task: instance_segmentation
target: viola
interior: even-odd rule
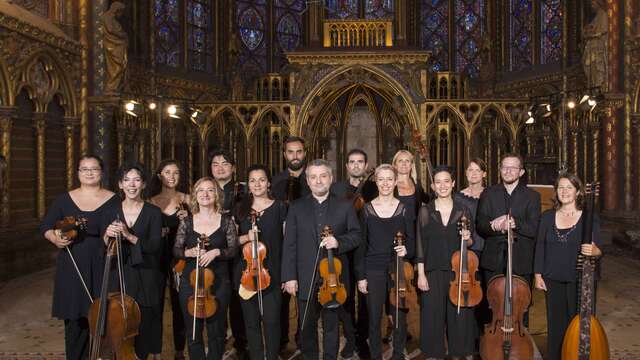
[[[201,233],[196,246],[197,251],[196,262],[196,268],[190,273],[190,285],[194,290],[194,294],[189,297],[187,301],[187,309],[189,314],[193,316],[193,320],[192,339],[195,340],[195,335],[196,319],[205,319],[214,315],[217,309],[217,301],[211,290],[214,284],[215,276],[212,270],[204,267],[200,265],[200,250],[208,247],[208,237]]]
[[[405,258],[396,254],[395,259],[395,269],[390,274],[393,286],[389,294],[389,298],[390,304],[396,308],[396,319],[398,318],[398,313],[399,309],[408,309],[409,307],[406,299],[408,294],[415,293],[415,289],[412,283],[414,276],[413,266],[408,262],[403,259]],[[404,246],[405,236],[402,232],[398,231],[394,237],[394,246]],[[400,323],[396,320],[396,329]]]
[[[459,315],[461,307],[473,307],[479,304],[483,295],[479,280],[476,280],[476,274],[478,270],[479,262],[477,255],[473,252],[467,249],[466,243],[461,236],[460,249],[453,254],[451,260],[452,271],[455,273],[455,278],[450,283],[449,298],[452,303],[457,306],[457,311]],[[458,225],[462,231],[469,231],[469,219],[463,214],[459,221]]]
[[[258,234],[257,221],[258,215],[256,211],[252,209],[250,215],[252,226],[251,230],[254,234],[254,240],[244,244],[242,251],[244,259],[247,265],[242,274],[241,281],[242,286],[247,290],[255,292],[260,292],[268,287],[270,284],[271,277],[268,271],[264,265],[264,260],[267,255],[267,249],[265,245],[258,240]]]
[[[495,275],[488,283],[487,292],[487,299],[492,312],[492,319],[490,323],[485,325],[484,333],[480,341],[480,354],[482,359],[501,360],[533,360],[533,346],[527,331],[523,323],[523,316],[531,301],[531,292],[528,282],[519,276],[513,275],[512,270],[513,233],[510,227],[507,232],[507,275]],[[510,222],[511,214],[509,213],[506,223]]]
[[[176,275],[177,283],[179,283],[179,278],[183,271],[186,265],[185,259],[181,259],[177,261],[176,262],[173,268],[174,274]],[[175,210],[179,211],[183,211],[184,210],[189,211],[189,209],[188,205],[184,202],[180,202],[178,208]]]
[[[347,294],[343,283],[341,283],[339,278],[342,271],[342,265],[340,260],[334,256],[333,249],[327,249],[327,257],[323,258],[318,265],[319,273],[323,280],[323,282],[319,289],[318,296],[319,303],[324,307],[329,309],[336,308],[343,304],[346,300]],[[332,229],[328,226],[326,224],[321,233],[321,238],[325,238],[333,235]]]
[[[571,321],[565,333],[563,342],[562,355],[562,360],[608,360],[610,355],[607,335],[603,327],[594,314],[595,286],[594,275],[597,258],[590,256],[578,255],[578,265],[581,276],[580,305],[579,313]],[[598,194],[598,183],[588,184],[585,188],[587,195],[586,220],[583,224],[583,233],[582,244],[591,244],[593,239],[593,219],[595,198]]]
[[[65,238],[71,240],[77,238],[79,231],[83,231],[86,230],[87,219],[84,217],[68,216],[60,220],[55,223],[54,229],[60,237]]]
[[[137,359],[134,347],[134,340],[137,335],[141,320],[141,315],[139,307],[135,300],[126,294],[124,283],[121,283],[119,292],[108,293],[110,275],[112,259],[116,256],[120,279],[122,279],[121,240],[119,236],[109,241],[103,274],[100,297],[94,300],[89,309],[88,318],[91,336],[90,359],[95,360],[100,358],[105,344],[117,359],[133,360]]]

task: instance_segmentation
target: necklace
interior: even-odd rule
[[[557,227],[558,226],[554,225],[554,229],[559,242],[564,243],[566,243],[569,235],[575,230],[577,224],[575,224],[570,228],[563,234],[560,231]]]
[[[558,210],[563,216],[568,217],[573,217],[575,215],[576,211],[574,210],[568,211]]]

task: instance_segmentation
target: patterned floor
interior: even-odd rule
[[[63,322],[50,318],[53,269],[47,269],[38,273],[25,276],[0,285],[0,359],[64,359]],[[598,316],[608,334],[611,351],[611,359],[620,360],[640,360],[640,280],[636,277],[640,272],[640,260],[632,259],[626,256],[626,252],[611,248],[605,250],[607,255],[603,260],[603,270],[598,292]],[[530,331],[543,356],[546,345],[546,321],[544,313],[544,297],[542,293],[535,291]],[[417,323],[414,316],[409,316],[409,325],[412,333],[416,334],[407,347],[410,357],[420,360],[423,356],[417,351]],[[173,359],[173,350],[170,327],[170,314],[167,309],[165,316],[166,326],[163,357],[167,359]],[[286,355],[294,352],[291,347]],[[236,357],[230,354],[230,360]]]

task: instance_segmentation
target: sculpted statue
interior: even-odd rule
[[[240,72],[236,70],[233,75],[231,79],[231,100],[234,101],[239,101],[243,100],[244,86],[243,81],[239,73]]]
[[[587,83],[589,87],[599,87],[606,91],[607,89],[608,60],[607,56],[608,32],[608,20],[605,5],[597,0],[591,0],[591,7],[596,11],[596,15],[592,21],[583,28],[584,46],[582,58],[583,68],[587,78]]]
[[[106,63],[106,74],[105,93],[110,94],[117,93],[121,87],[128,61],[127,55],[128,41],[127,35],[120,24],[117,20],[123,13],[125,6],[122,2],[117,1],[112,3],[108,11],[103,14],[102,19],[104,30],[103,44]]]

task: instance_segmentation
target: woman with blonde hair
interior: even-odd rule
[[[231,293],[229,262],[233,259],[238,247],[237,230],[232,216],[223,212],[222,206],[223,192],[212,177],[203,177],[194,184],[191,196],[191,215],[187,216],[178,228],[173,252],[175,257],[186,260],[186,266],[182,273],[179,290],[180,300],[185,318],[186,329],[190,332],[193,326],[193,317],[187,312],[187,303],[189,298],[194,292],[189,280],[191,273],[196,267],[196,256],[200,256],[199,265],[210,269],[214,272],[215,278],[212,290],[217,300],[217,309],[214,315],[204,320],[198,319],[195,324],[196,334],[195,339],[188,337],[189,357],[193,359],[221,359],[224,353],[226,315]],[[207,236],[209,244],[198,253],[196,245],[202,235]],[[207,329],[208,347],[206,358],[203,339],[203,322]]]
[[[399,150],[394,156],[392,160],[392,165],[395,169],[397,173],[397,184],[394,194],[405,206],[407,215],[414,220],[422,203],[428,200],[422,188],[417,180],[417,172],[415,164],[415,160],[413,154],[407,150]]]

